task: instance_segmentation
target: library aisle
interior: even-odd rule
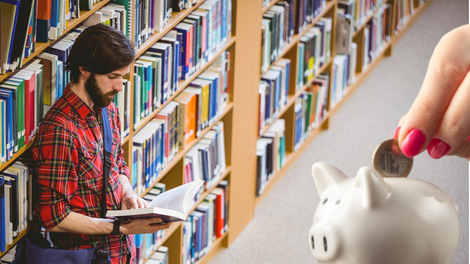
[[[402,115],[406,113],[418,93],[427,68],[427,64],[435,46],[445,33],[458,26],[468,23],[468,0],[433,0],[393,47],[392,56],[383,59],[330,119],[329,129],[320,133],[256,206],[254,218],[232,244],[227,248],[220,249],[209,262],[210,264],[255,263],[317,263],[310,252],[307,240],[307,236],[319,198],[311,174],[311,167],[314,162],[322,161],[334,165],[350,177],[354,177],[361,166],[371,166],[371,158],[376,147],[383,141],[391,138]],[[468,214],[469,162],[455,157],[445,157],[439,160],[434,160],[424,153],[414,158],[414,166],[409,177],[422,179],[435,184],[456,201],[460,211],[460,240],[452,264],[469,263]]]

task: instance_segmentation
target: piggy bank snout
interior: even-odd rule
[[[329,262],[334,260],[337,254],[339,246],[339,243],[337,235],[331,228],[322,226],[314,225],[311,229],[308,237],[310,249],[314,257],[320,262],[325,261]]]

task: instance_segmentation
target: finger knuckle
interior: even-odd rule
[[[433,120],[440,118],[440,112],[435,106],[431,104],[426,101],[422,102],[417,105],[417,111],[419,111],[421,115],[430,119]]]
[[[467,128],[470,127],[470,123],[469,125],[467,120],[452,118],[447,118],[449,119],[445,119],[445,123],[444,125],[447,132],[452,139],[456,141],[461,142],[465,141],[468,136],[469,132]]]
[[[433,65],[435,76],[437,78],[442,78],[451,80],[456,79],[460,79],[464,77],[466,75],[465,68],[462,64],[458,59],[458,58],[447,57],[445,63],[441,63]]]

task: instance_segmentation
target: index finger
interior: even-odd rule
[[[399,144],[404,154],[410,158],[424,151],[432,139],[456,91],[470,69],[470,57],[468,53],[468,43],[470,43],[469,26],[467,25],[453,30],[445,35],[437,45],[431,58],[423,84],[419,93],[408,113],[405,121],[402,125],[398,135]]]

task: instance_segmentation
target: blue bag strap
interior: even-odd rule
[[[103,137],[104,150],[103,169],[103,186],[102,190],[101,209],[100,214],[101,218],[106,218],[106,193],[111,164],[111,158],[112,140],[112,136],[110,124],[108,116],[107,108],[103,107],[102,110]]]

